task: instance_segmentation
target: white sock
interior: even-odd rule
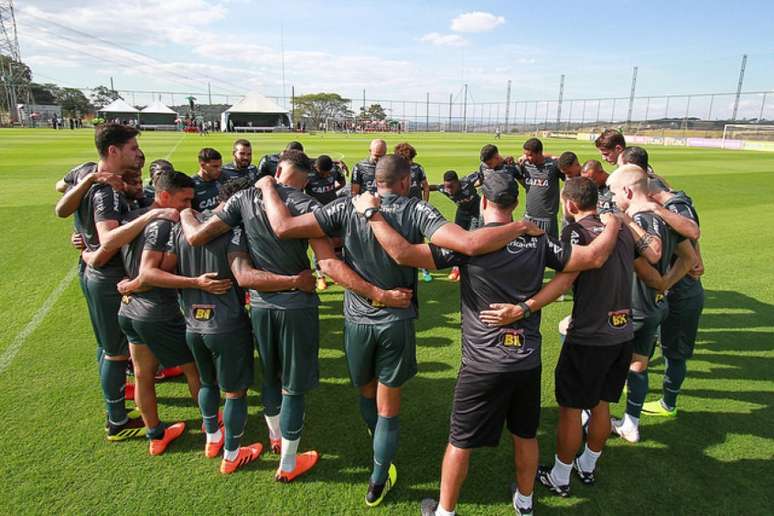
[[[274,416],[264,416],[268,427],[270,439],[275,440],[280,439],[281,435],[280,426],[280,415],[278,414]]]
[[[441,503],[439,503],[435,512],[435,516],[455,516],[455,511],[448,511],[442,508],[440,504]]]
[[[206,443],[215,443],[221,440],[222,436],[222,432],[219,428],[215,433],[206,433]]]
[[[514,497],[514,506],[523,509],[527,509],[532,507],[532,500],[533,496],[532,494],[528,495],[524,495],[517,489],[516,493]]]
[[[625,431],[629,431],[637,429],[639,424],[639,418],[634,417],[627,413],[624,414],[622,429]]]
[[[290,472],[294,470],[296,465],[296,455],[300,440],[301,439],[291,440],[293,441],[283,438],[282,439],[280,466],[281,471]]]
[[[223,457],[224,459],[230,461],[234,461],[238,457],[239,449],[237,448],[238,449],[232,451],[226,450],[224,448]]]
[[[566,464],[561,461],[556,455],[555,457],[555,463],[551,471],[550,475],[557,485],[562,486],[568,485],[570,482],[570,476],[572,469],[572,464]]]
[[[595,452],[588,447],[587,443],[584,450],[578,460],[579,465],[583,472],[593,472],[595,469],[596,463],[602,452]]]

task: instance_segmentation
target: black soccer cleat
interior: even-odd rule
[[[123,425],[115,425],[111,423],[108,423],[107,436],[107,440],[113,442],[122,441],[134,437],[144,437],[146,433],[145,425],[141,418],[129,418]]]
[[[595,478],[594,471],[589,472],[582,470],[579,461],[580,453],[573,461],[573,469],[577,474],[581,482],[586,485],[593,485],[595,482]]]
[[[397,480],[397,471],[395,465],[391,464],[388,470],[388,477],[384,484],[375,484],[369,480],[369,486],[365,498],[365,502],[368,507],[374,507],[380,505],[387,494],[395,484]]]
[[[567,497],[570,493],[570,485],[559,485],[555,483],[551,475],[552,466],[540,465],[537,472],[536,479],[551,492],[561,497]]]

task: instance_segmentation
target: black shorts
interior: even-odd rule
[[[630,340],[618,345],[605,346],[582,345],[566,343],[562,347],[555,371],[555,395],[558,404],[563,407],[582,409],[592,409],[601,401],[614,403],[619,401],[628,374],[634,342]]]
[[[496,373],[480,373],[471,371],[463,365],[460,369],[455,387],[450,427],[449,442],[458,448],[496,447],[499,443],[504,422],[512,435],[527,439],[535,438],[539,422],[541,395],[541,367],[523,371]]]

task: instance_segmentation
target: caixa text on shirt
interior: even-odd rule
[[[544,187],[548,187],[549,183],[548,179],[544,178],[537,178],[529,177],[525,179],[525,181],[526,185],[531,186]]]

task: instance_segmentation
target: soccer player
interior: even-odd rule
[[[113,441],[118,441],[143,434],[143,424],[138,414],[127,412],[125,404],[125,380],[129,357],[127,342],[119,326],[117,316],[121,302],[121,297],[117,290],[117,284],[125,275],[121,257],[115,255],[122,244],[129,241],[142,231],[147,223],[156,218],[171,215],[168,210],[150,210],[132,224],[119,228],[120,222],[128,212],[129,206],[125,196],[107,184],[97,183],[89,186],[88,180],[82,180],[64,196],[81,193],[75,217],[76,232],[82,236],[86,248],[85,255],[102,247],[110,248],[109,258],[97,265],[89,265],[84,259],[81,287],[86,299],[93,330],[98,343],[97,356],[100,368],[100,380],[107,411],[107,439]],[[119,175],[124,171],[136,168],[140,154],[136,129],[118,124],[105,124],[96,129],[94,142],[101,158],[96,166],[97,173],[112,172]],[[87,185],[89,190],[82,191]]]
[[[352,173],[352,180],[351,191],[353,196],[357,195],[363,192],[376,192],[375,175],[376,166],[379,160],[386,154],[387,148],[386,142],[382,139],[375,139],[371,141],[369,148],[369,158],[359,161],[354,167]]]
[[[564,497],[569,495],[571,473],[574,469],[582,483],[590,486],[595,480],[595,468],[610,431],[609,402],[617,403],[626,380],[632,355],[633,328],[631,315],[633,262],[636,255],[635,243],[631,233],[624,228],[618,233],[614,251],[602,268],[568,275],[573,285],[574,302],[571,319],[554,373],[556,401],[560,407],[555,460],[553,466],[540,466],[537,479],[552,492]],[[562,192],[564,211],[572,222],[563,230],[562,241],[585,246],[594,241],[605,228],[597,213],[598,193],[595,183],[589,178],[576,178],[567,181]],[[583,439],[581,411],[591,411],[585,448],[582,453],[576,456]]]
[[[661,182],[666,189],[669,189],[669,184],[665,178],[656,174],[649,163],[649,157],[647,152],[644,148],[636,146],[631,146],[625,148],[619,157],[620,164],[631,164],[636,165],[645,170],[649,180],[657,180]]]
[[[565,179],[564,173],[560,170],[556,160],[543,154],[543,144],[538,138],[530,138],[523,145],[524,159],[516,168],[516,178],[526,189],[526,210],[525,219],[530,220],[543,229],[554,238],[558,238],[558,230],[557,217],[559,206],[559,181]]]
[[[627,379],[628,389],[626,411],[622,419],[611,419],[612,431],[629,442],[635,443],[639,441],[639,419],[648,389],[648,363],[655,344],[656,332],[668,313],[666,298],[640,275],[646,274],[641,269],[651,267],[644,258],[640,257],[635,262],[635,274],[632,290],[632,318],[634,327],[633,354]],[[674,254],[680,259],[671,267],[679,280],[695,264],[695,254],[690,243],[666,225],[662,219],[649,210],[647,175],[641,168],[634,165],[623,165],[608,177],[608,184],[618,207],[626,212],[646,233],[636,241],[642,255],[652,241],[657,242],[660,249],[656,262],[657,272],[662,276],[667,274]]]
[[[574,152],[566,151],[560,155],[557,163],[560,170],[564,175],[568,179],[580,176],[582,169],[577,156]]]
[[[118,289],[123,295],[121,306],[118,313],[119,324],[129,343],[135,374],[135,399],[145,423],[150,455],[161,455],[171,442],[179,437],[185,429],[185,422],[180,422],[167,426],[159,419],[155,388],[155,376],[160,364],[167,368],[180,367],[185,375],[192,398],[197,401],[200,384],[193,357],[185,342],[185,321],[180,311],[176,291],[168,288],[144,288],[142,277],[147,270],[158,268],[170,269],[170,263],[164,257],[168,248],[173,223],[168,220],[159,220],[148,224],[140,235],[122,249],[123,262],[128,278],[118,283]],[[190,206],[193,196],[193,183],[189,177],[179,172],[162,171],[158,175],[155,182],[156,192],[153,205],[147,209],[136,210],[125,217],[125,224],[143,216],[144,211],[158,207],[179,210]],[[198,279],[202,288],[222,286],[205,276]]]
[[[327,235],[345,235],[345,261],[367,280],[383,288],[398,289],[407,293],[412,303],[399,309],[386,308],[383,301],[350,289],[345,292],[345,314],[344,343],[352,384],[360,390],[360,412],[373,438],[374,465],[365,499],[367,506],[379,505],[397,480],[397,470],[392,462],[397,452],[401,387],[417,372],[414,319],[417,315],[417,275],[415,269],[398,266],[378,243],[368,226],[368,219],[389,220],[411,243],[419,243],[427,239],[436,244],[470,254],[480,254],[500,247],[528,228],[539,231],[534,225],[519,222],[470,233],[456,225],[448,223],[434,207],[424,201],[407,197],[410,184],[410,164],[401,157],[391,154],[380,159],[376,167],[375,179],[379,197],[366,193],[361,195],[359,202],[372,203],[361,217],[351,200],[343,197],[315,212],[297,217],[291,217],[269,185],[262,185],[265,203],[275,232],[282,238],[321,237]]]
[[[606,183],[609,175],[604,169],[600,161],[591,159],[586,161],[581,168],[581,177],[591,179],[597,187],[598,195],[597,212],[602,213],[609,211],[615,208],[612,195]]]
[[[319,385],[318,349],[319,339],[318,295],[290,288],[278,292],[255,290],[250,291],[253,332],[263,368],[262,398],[273,452],[282,455],[275,477],[278,481],[289,482],[312,469],[319,459],[317,450],[297,454],[304,423],[304,394]],[[239,225],[243,224],[250,257],[257,268],[275,274],[294,276],[310,269],[307,253],[308,240],[279,240],[266,217],[269,206],[266,196],[253,187],[236,193],[214,216],[201,224],[188,209],[182,213],[181,222],[188,242],[195,246],[201,245]],[[277,169],[280,184],[271,190],[285,207],[295,214],[307,214],[320,208],[319,202],[303,193],[312,166],[305,154],[299,151],[284,151]],[[382,290],[366,282],[336,257],[328,238],[316,238],[309,241],[323,271],[344,287],[356,289],[365,296],[389,305],[408,303],[409,297],[402,292]],[[260,181],[274,181],[270,175]]]
[[[442,185],[430,185],[430,190],[440,192],[457,205],[454,222],[459,226],[470,231],[478,228],[481,224],[479,207],[480,203],[480,198],[476,189],[481,183],[483,174],[479,172],[474,172],[460,179],[455,170],[449,170],[444,173]],[[454,266],[448,277],[452,281],[459,281],[459,267]]]
[[[487,144],[482,147],[480,151],[480,160],[479,171],[482,175],[489,171],[498,170],[503,170],[512,175],[515,181],[518,171],[512,156],[504,157],[500,154],[497,146],[491,144]]]
[[[598,136],[595,141],[595,145],[604,161],[612,165],[620,165],[619,157],[626,146],[624,135],[619,131],[612,129],[607,129]]]
[[[646,415],[673,416],[677,414],[677,398],[686,375],[686,361],[692,357],[700,318],[704,304],[704,292],[700,278],[704,271],[698,240],[700,236],[699,218],[691,200],[684,192],[671,192],[659,180],[648,180],[650,197],[659,205],[654,207],[654,213],[662,217],[673,229],[692,242],[697,256],[696,265],[669,290],[667,297],[669,313],[661,325],[660,342],[666,364],[661,399],[645,403],[641,412]]]
[[[267,154],[263,156],[259,162],[258,169],[258,175],[255,180],[268,175],[274,177],[276,173],[277,166],[281,160],[281,153],[276,153],[274,154]],[[291,141],[286,145],[285,150],[295,150],[303,152],[304,150],[303,145],[297,141]]]
[[[417,153],[414,147],[408,143],[403,142],[395,146],[394,153],[409,162],[411,166],[411,183],[408,196],[427,201],[429,200],[429,185],[423,166],[413,161]],[[424,282],[428,282],[432,281],[432,277],[426,269],[420,268],[420,274]]]
[[[220,182],[224,183],[233,179],[237,179],[243,177],[247,177],[254,182],[258,179],[259,175],[258,168],[252,165],[252,146],[248,139],[239,139],[234,142],[232,149],[233,162],[221,166],[221,175]]]
[[[426,500],[422,502],[422,514],[452,515],[466,474],[472,448],[498,445],[504,422],[513,436],[518,489],[514,490],[514,506],[521,514],[532,513],[532,495],[538,463],[538,444],[536,438],[540,409],[540,309],[568,288],[571,282],[555,280],[539,293],[545,267],[573,271],[601,266],[612,250],[619,225],[614,220],[593,248],[578,248],[555,240],[535,227],[537,234],[519,236],[491,253],[471,257],[432,245],[412,245],[380,217],[372,217],[370,226],[377,238],[393,259],[403,266],[423,266],[434,269],[459,265],[462,269],[461,289],[462,335],[462,364],[455,389],[449,441],[443,463],[440,501]],[[481,210],[486,226],[471,233],[481,233],[510,223],[518,198],[518,186],[504,171],[492,171],[485,177],[482,188]]]
[[[174,171],[174,167],[171,162],[165,159],[159,159],[152,161],[149,167],[149,179],[147,184],[144,189],[145,198],[151,200],[155,199],[155,186],[154,186],[156,178],[162,171]]]
[[[219,204],[218,198],[221,181],[222,157],[219,151],[212,148],[202,148],[198,154],[199,170],[197,174],[192,177],[194,184],[194,199],[192,203],[192,208],[197,211],[201,212],[212,209]]]

